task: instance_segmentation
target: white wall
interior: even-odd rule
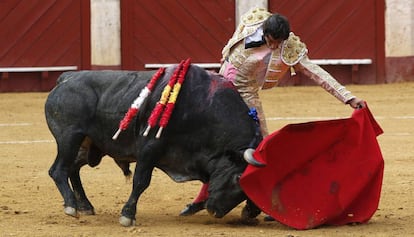
[[[395,57],[414,56],[414,0],[386,0],[385,26],[386,30],[386,57]]]
[[[120,0],[91,0],[91,61],[92,65],[101,65],[105,66],[110,65],[120,65],[121,63],[120,27]]]

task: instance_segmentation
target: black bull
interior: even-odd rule
[[[123,226],[132,225],[135,219],[136,207],[140,195],[149,186],[153,169],[158,167],[176,182],[195,180],[209,183],[209,198],[206,204],[207,210],[216,217],[222,217],[247,198],[238,183],[238,179],[247,166],[246,158],[251,159],[251,148],[255,148],[262,139],[256,121],[249,116],[249,109],[233,86],[218,75],[210,73],[192,64],[188,71],[169,122],[160,138],[155,138],[156,128],[151,129],[147,137],[142,135],[147,126],[147,121],[163,90],[170,78],[175,66],[167,68],[165,74],[158,82],[154,90],[143,103],[137,116],[131,123],[128,129],[122,132],[116,140],[112,139],[113,134],[117,131],[119,123],[134,100],[155,72],[97,71],[68,72],[61,75],[56,86],[50,93],[45,104],[45,113],[48,126],[57,143],[57,156],[49,172],[64,200],[64,210],[67,215],[77,216],[79,212],[94,215],[94,208],[87,198],[82,185],[79,173],[81,166],[88,164],[92,166],[98,165],[102,157],[106,155],[112,157],[125,173],[129,173],[129,162],[137,162],[133,178],[133,188],[129,198],[122,210],[120,221]],[[261,212],[248,200],[241,216],[254,217]]]

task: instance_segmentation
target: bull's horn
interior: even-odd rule
[[[253,154],[255,150],[251,148],[249,148],[245,150],[243,154],[243,157],[246,162],[252,165],[258,167],[262,167],[266,165],[256,160],[253,156]]]

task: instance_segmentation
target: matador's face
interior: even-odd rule
[[[274,50],[278,48],[279,46],[283,41],[282,39],[275,39],[270,35],[265,35],[264,38],[266,42],[267,47],[271,49],[272,50]]]

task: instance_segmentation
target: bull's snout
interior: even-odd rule
[[[212,216],[216,218],[222,218],[225,214],[219,212],[214,210],[207,209],[208,213]]]
[[[228,213],[223,210],[219,210],[221,209],[219,208],[211,203],[212,202],[208,203],[208,200],[205,206],[205,207],[210,216],[212,216],[216,218],[221,218],[223,217]],[[211,201],[210,199],[209,201]]]

